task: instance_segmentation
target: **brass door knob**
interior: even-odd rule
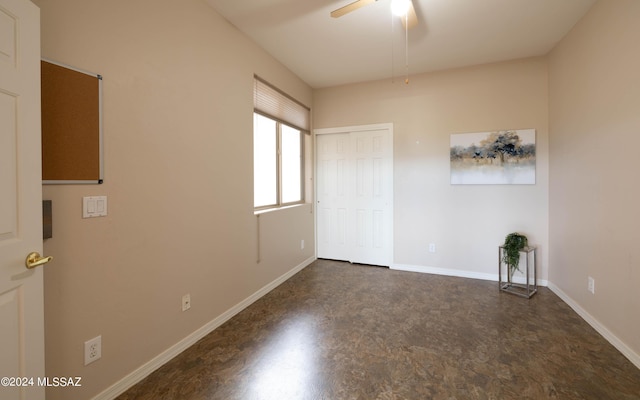
[[[43,265],[49,262],[54,258],[50,256],[46,257],[41,257],[39,253],[37,252],[30,252],[25,260],[25,264],[28,269],[32,269],[39,266]]]

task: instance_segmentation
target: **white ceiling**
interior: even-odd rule
[[[406,73],[405,33],[398,17],[391,17],[389,0],[380,0],[337,19],[331,18],[330,12],[355,0],[205,0],[218,12],[311,86],[317,88],[378,79],[404,79]],[[589,9],[596,0],[412,0],[420,23],[408,32],[408,75],[426,72],[547,54],[555,45]]]

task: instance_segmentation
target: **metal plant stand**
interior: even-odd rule
[[[499,289],[503,291],[527,298],[531,298],[537,291],[537,265],[536,246],[529,246],[520,250],[521,257],[521,261],[519,265],[520,271],[524,272],[524,278],[521,274],[517,274],[518,270],[514,271],[515,278],[509,270],[509,266],[502,262],[505,250],[504,246],[499,246],[498,262],[499,266]],[[529,261],[533,259],[532,263]]]

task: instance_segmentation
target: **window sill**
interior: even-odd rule
[[[297,203],[299,204],[295,204],[283,206],[264,209],[254,211],[254,215],[259,215],[267,213],[275,212],[288,209],[301,207],[309,205],[311,203]]]

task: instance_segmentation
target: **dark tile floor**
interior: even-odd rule
[[[616,399],[640,399],[640,371],[548,289],[543,288],[530,300],[500,292],[495,282],[404,272],[319,259],[122,395],[119,399],[332,399]]]

